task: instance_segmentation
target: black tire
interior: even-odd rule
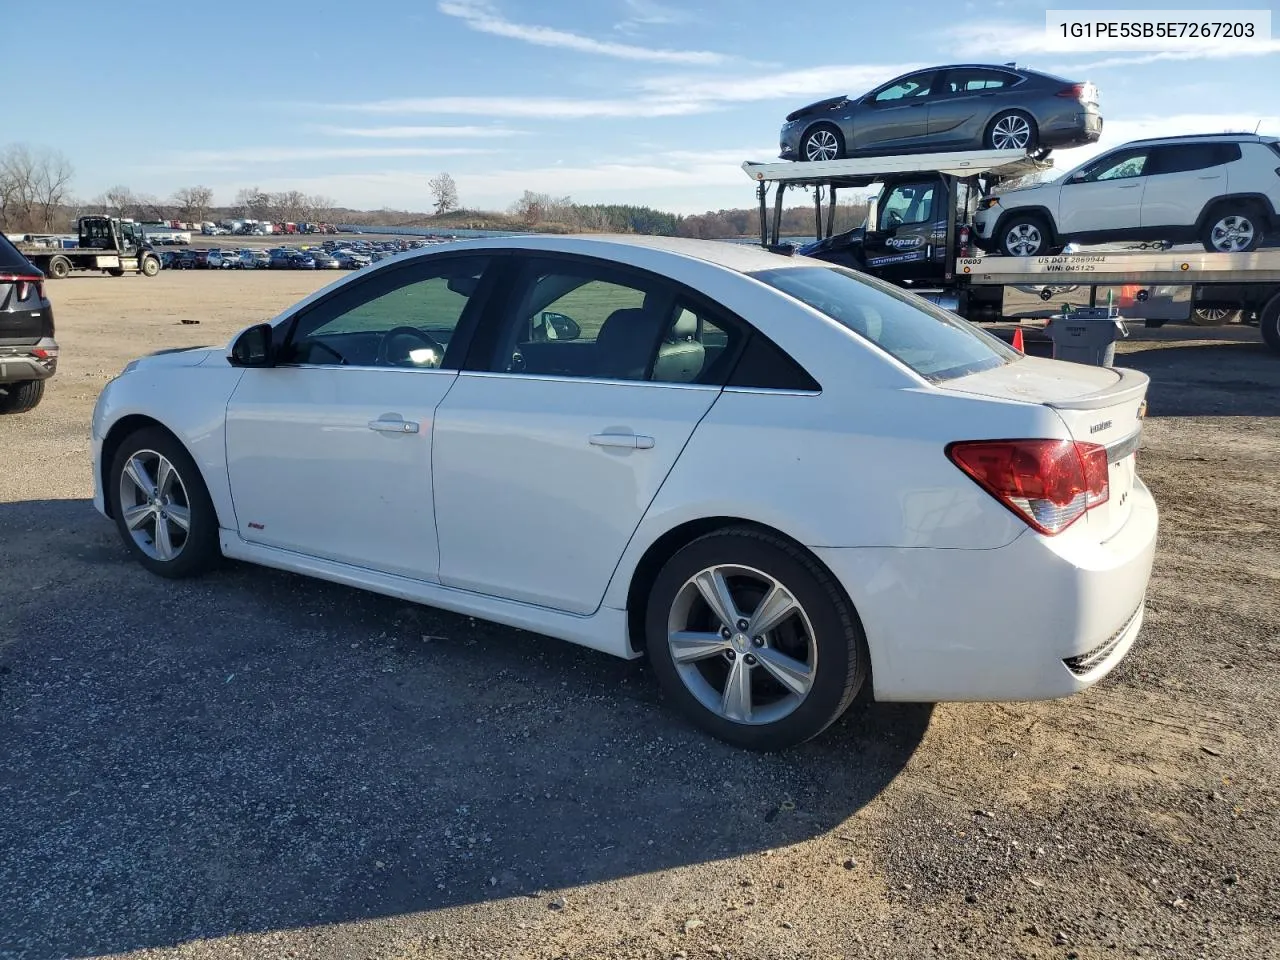
[[[868,673],[869,656],[861,622],[849,601],[830,573],[804,552],[778,536],[748,528],[730,528],[700,537],[671,556],[657,576],[645,606],[646,647],[661,689],[693,724],[711,735],[739,747],[763,751],[783,750],[816,737],[843,715],[860,690]],[[798,603],[811,628],[798,635],[805,647],[804,661],[819,664],[807,692],[789,712],[770,722],[751,723],[728,719],[704,705],[683,678],[672,655],[667,633],[674,617],[678,628],[715,631],[719,621],[692,587],[693,607],[678,606],[692,577],[709,568],[722,565],[748,567],[780,582]],[[721,671],[727,676],[740,655],[743,669],[755,659],[747,680],[754,694],[783,691],[752,651],[760,649],[746,640],[740,652],[718,652],[698,661],[694,682],[715,698],[715,678]],[[784,623],[786,631],[769,630],[768,648],[792,655],[800,648],[787,645],[798,636],[791,630],[803,627],[804,619],[794,616]],[[734,597],[752,598],[740,590]],[[689,617],[699,618],[696,626]]]
[[[148,277],[154,277],[160,272],[161,266],[159,260],[154,257],[149,256],[143,258],[141,264],[141,273]]]
[[[844,137],[838,127],[827,123],[822,123],[816,125],[805,133],[799,145],[799,157],[802,162],[810,162],[814,159],[811,155],[811,146],[816,149],[815,139],[821,139],[834,144],[835,156],[825,156],[818,158],[824,160],[841,159],[845,157],[846,147]]]
[[[52,279],[63,279],[68,276],[71,271],[71,263],[67,258],[60,256],[56,256],[49,262],[48,276]]]
[[[1259,324],[1261,333],[1265,342],[1273,351],[1280,352],[1280,293],[1272,296],[1259,313]]]
[[[35,408],[40,402],[44,394],[45,380],[29,380],[6,384],[0,387],[0,406],[0,414],[15,414],[27,412]]]
[[[215,509],[199,470],[185,448],[169,432],[157,427],[144,427],[127,436],[115,451],[108,473],[105,492],[122,541],[143,567],[158,575],[175,579],[197,576],[216,567],[221,560],[218,523]],[[161,455],[173,465],[185,496],[173,500],[185,499],[189,511],[190,527],[175,556],[167,560],[152,556],[137,543],[126,522],[125,511],[131,504],[122,504],[121,477],[129,460],[141,451],[148,460],[151,453]],[[177,493],[171,485],[170,492]]]
[[[1237,309],[1215,308],[1207,308],[1197,307],[1192,310],[1190,318],[1193,325],[1210,327],[1231,325],[1240,321],[1242,311]]]
[[[1016,149],[1032,152],[1038,150],[1038,129],[1035,119],[1024,111],[1016,110],[1007,110],[1001,112],[992,118],[984,133],[983,142],[984,148],[989,150],[1002,149]],[[1025,142],[997,146],[997,139],[1004,135],[1010,137],[1016,137],[1018,131],[1025,129]],[[1011,126],[1013,129],[1004,129]]]
[[[1000,224],[998,235],[998,250],[1004,256],[1020,257],[1049,255],[1053,242],[1052,232],[1045,218],[1037,213],[1029,213],[1025,214],[1013,213]],[[1034,237],[1039,238],[1037,247],[1033,250],[1022,247],[1010,247],[1011,242],[1020,239],[1029,244]]]
[[[113,277],[123,277],[125,272],[123,268],[109,268],[107,271],[108,274]]]
[[[1228,202],[1214,208],[1205,219],[1200,238],[1202,245],[1207,252],[1247,252],[1255,250],[1261,245],[1265,237],[1266,218],[1254,203]],[[1220,223],[1234,219],[1237,231],[1244,227],[1249,231],[1250,239],[1243,245],[1226,249],[1216,245],[1214,241],[1215,229]]]

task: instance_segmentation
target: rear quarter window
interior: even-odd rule
[[[840,266],[786,266],[749,275],[821,312],[872,343],[930,382],[942,382],[1013,362],[1021,356],[1008,345],[960,317],[930,303],[911,296],[885,282]]]
[[[0,233],[0,273],[34,274],[38,272],[22,253],[4,235]]]

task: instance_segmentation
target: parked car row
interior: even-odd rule
[[[227,249],[216,248],[164,251],[159,254],[164,269],[358,269],[403,252],[446,241],[452,237],[433,237],[425,239],[401,239],[377,241],[360,240],[350,241],[326,240],[317,246]]]

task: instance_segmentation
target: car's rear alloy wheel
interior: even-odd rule
[[[987,148],[999,150],[1029,150],[1035,146],[1035,132],[1032,120],[1022,113],[1012,112],[997,116],[989,126],[986,139]]]
[[[1261,241],[1261,225],[1252,211],[1239,211],[1221,215],[1213,215],[1206,227],[1202,242],[1208,252],[1243,252],[1255,250]]]
[[[824,125],[816,128],[807,133],[801,146],[801,156],[803,160],[810,162],[819,162],[839,159],[843,155],[844,149],[843,137],[838,130],[833,127]]]
[[[112,498],[112,512],[123,540],[140,562],[154,573],[173,578],[191,576],[209,569],[220,557],[216,514],[200,473],[186,450],[165,431],[148,427],[126,438],[113,456],[108,493]]]
[[[1203,308],[1197,307],[1192,311],[1191,318],[1193,324],[1201,326],[1222,326],[1235,323],[1240,319],[1241,311],[1237,309],[1217,308]]]
[[[647,646],[661,687],[698,726],[725,741],[753,749],[781,750],[817,736],[844,713],[860,688],[867,669],[865,639],[853,609],[829,574],[806,554],[780,538],[748,529],[733,529],[704,536],[679,551],[662,569],[651,592],[646,615]]]
[[[1043,224],[1036,218],[1027,217],[1009,221],[1002,232],[1001,250],[1006,256],[1023,257],[1035,256],[1043,252],[1047,242]]]

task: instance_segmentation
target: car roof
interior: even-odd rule
[[[1278,138],[1249,132],[1237,132],[1226,131],[1215,133],[1186,134],[1138,139],[1126,142],[1123,146],[1127,147],[1139,144],[1156,145],[1184,143],[1189,142],[1259,142],[1264,143],[1275,142]]]
[[[794,264],[829,265],[806,258],[773,253],[754,243],[741,243],[729,241],[627,234],[584,234],[562,235],[529,234],[504,237],[479,238],[432,245],[422,249],[410,251],[401,256],[431,256],[456,249],[514,249],[601,256],[625,256],[629,250],[644,248],[684,259],[698,260],[741,273],[748,273]]]

